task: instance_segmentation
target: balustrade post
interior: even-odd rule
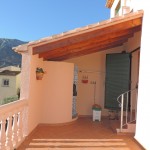
[[[126,108],[126,125],[128,121],[128,103],[129,93],[127,91],[126,95],[127,95]]]
[[[22,117],[23,125],[22,126],[23,134],[23,138],[28,135],[28,107],[23,107],[25,108],[21,111],[23,112]]]
[[[122,133],[123,123],[123,113],[124,101],[124,95],[122,93],[121,98],[121,117],[120,130]]]
[[[133,119],[133,100],[132,99],[133,95],[131,95],[130,104],[130,123]]]
[[[17,134],[18,138],[18,142],[22,140],[23,136],[23,126],[22,128],[23,124],[23,119],[22,121],[23,113],[21,109],[20,112],[18,114],[18,120],[17,124],[18,128]]]
[[[13,148],[12,139],[12,115],[9,115],[7,119],[7,123],[6,136],[6,146],[9,147],[10,150]]]
[[[13,147],[15,147],[16,146],[18,141],[17,134],[17,119],[18,115],[16,112],[13,116],[13,123],[12,130],[13,134],[12,132],[12,137]]]
[[[5,120],[4,118],[0,120],[0,148],[1,150],[5,150],[6,149],[5,145],[6,139],[5,127],[6,123],[6,118]]]

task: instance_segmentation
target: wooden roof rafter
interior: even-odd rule
[[[83,50],[85,51],[76,52],[72,53],[71,52],[68,54],[62,56],[58,56],[54,58],[54,56],[52,59],[48,59],[48,60],[53,61],[61,61],[71,58],[79,57],[90,54],[95,53],[99,51],[107,50],[113,47],[116,47],[124,45],[122,43],[114,42],[116,43],[111,44],[113,43],[104,46],[89,48],[91,49],[87,49],[87,51]],[[122,42],[126,42],[124,41],[126,40],[122,41]]]
[[[123,44],[128,41],[128,39],[132,37],[133,36],[135,32],[141,31],[143,14],[143,11],[136,11],[138,12],[133,12],[125,15],[113,18],[94,24],[83,27],[69,31],[56,35],[44,38],[37,41],[30,42],[26,44],[19,46],[15,47],[14,50],[18,52],[22,53],[26,51],[31,51],[31,54],[35,55],[39,55],[39,57],[44,59],[45,60],[53,60],[53,61],[69,59],[74,57],[78,57],[84,55],[89,54],[103,50],[105,50],[119,46]]]
[[[112,44],[116,42],[120,44],[124,44],[122,42],[128,41],[126,40],[134,35],[132,33],[128,35],[126,35],[126,39],[124,36],[118,38],[118,37],[113,38],[101,41],[93,42],[92,40],[91,42],[79,45],[64,47],[60,49],[56,50],[57,52],[57,55],[55,51],[55,50],[53,51],[51,51],[43,56],[42,54],[40,55],[39,53],[39,57],[43,57],[45,60],[47,59],[51,60],[49,59],[57,57],[61,55],[63,56],[64,54],[73,53],[79,52],[79,53],[83,51],[87,51],[95,47],[98,47],[98,51],[100,51],[100,47],[104,47],[110,44]]]
[[[33,46],[33,54],[37,54],[49,51],[53,49],[55,49],[59,47],[63,47],[71,44],[76,44],[80,42],[89,40],[93,38],[95,38],[106,35],[107,34],[111,34],[115,32],[119,31],[119,32],[123,30],[130,30],[130,29],[135,27],[141,25],[141,20],[140,18],[136,18],[138,19],[131,20],[117,24],[118,25],[113,25],[102,28],[89,32],[82,34],[77,35],[67,38],[66,38],[56,41],[39,46],[38,45]]]
[[[105,45],[111,43],[115,41],[119,41],[120,40],[129,38],[133,36],[134,32],[140,30],[141,28],[142,27],[137,27],[131,30],[125,30],[121,32],[120,31],[116,33],[106,34],[105,36],[101,36],[96,38],[94,38],[85,42],[81,42],[77,44],[73,44],[68,46],[66,46],[59,48],[53,49],[48,52],[39,53],[39,57],[42,58],[42,57],[46,59],[49,57],[50,58],[55,56],[56,54],[56,50],[58,54],[57,55],[63,54],[64,52],[66,53],[68,51],[73,51],[77,49],[77,50],[88,49],[88,47],[95,45],[95,46],[98,45],[96,46]]]

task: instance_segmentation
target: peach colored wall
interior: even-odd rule
[[[41,114],[41,110],[42,111],[40,107],[41,107],[42,93],[42,91],[41,93],[43,87],[42,86],[42,81],[36,80],[36,75],[35,70],[36,72],[36,67],[43,67],[44,69],[43,64],[43,60],[38,58],[38,56],[29,56],[31,57],[29,65],[30,69],[29,67],[29,71],[30,75],[29,73],[30,80],[29,78],[29,83],[25,83],[25,84],[29,84],[29,90],[28,88],[29,96],[28,98],[27,98],[29,106],[29,108],[28,113],[29,113],[28,117],[28,121],[29,133],[40,123]]]
[[[57,62],[43,61],[44,60],[38,58],[38,55],[30,55],[30,53],[25,53],[22,58],[23,58],[22,78],[21,89],[21,99],[27,99],[28,101],[29,106],[28,113],[29,113],[28,118],[28,133],[29,133],[40,123],[63,123],[72,121],[72,100],[73,84],[74,64],[61,62]],[[44,76],[43,80],[36,80],[36,69],[37,67],[41,67],[47,72]]]
[[[90,55],[89,55],[77,58],[70,60],[70,61],[75,63],[78,67],[79,70],[86,71],[93,71],[93,73],[78,73],[79,77],[78,83],[78,87],[77,104],[77,111],[79,115],[91,115],[92,111],[91,109],[94,102],[94,85],[89,83],[96,80],[96,92],[95,99],[96,103],[101,103],[103,102],[104,92],[104,78],[105,76],[104,71],[104,67],[103,63],[105,62],[104,59],[103,55],[97,54],[98,53]],[[83,76],[88,76],[88,78],[89,82],[86,84],[82,83],[81,81]],[[95,72],[97,71],[101,71],[101,73]],[[98,79],[102,78],[101,79],[101,80]]]
[[[87,71],[91,71],[91,73],[79,72],[78,75],[79,76],[78,85],[77,105],[77,110],[79,115],[92,115],[92,109],[91,109],[94,102],[94,85],[90,83],[93,81],[96,81],[96,103],[100,104],[101,105],[103,109],[102,111],[102,115],[108,115],[108,110],[104,109],[104,103],[105,83],[105,62],[106,54],[109,53],[119,53],[123,51],[123,50],[130,51],[134,50],[135,48],[139,47],[140,43],[140,33],[138,33],[134,35],[134,37],[129,39],[128,42],[123,45],[123,46],[112,49],[109,49],[109,50],[96,53],[80,57],[68,60],[66,61],[68,62],[72,62],[76,64],[78,66],[79,70]],[[132,71],[132,79],[131,79],[134,84],[137,83],[137,70],[138,66],[137,55],[134,54],[133,64],[132,68],[134,68]],[[81,81],[83,76],[88,76],[89,82],[88,84],[83,84]]]
[[[20,87],[21,85],[20,91],[21,89],[20,94],[20,99],[28,99],[29,95],[29,91],[30,79],[30,62],[31,58],[30,53],[22,53],[22,65],[21,72],[21,76]]]
[[[70,63],[60,62],[52,62],[44,61],[44,67],[46,71],[46,73],[44,76],[42,86],[42,96],[41,100],[42,102],[41,113],[42,117],[41,119],[41,123],[49,123],[51,124],[68,122],[72,121],[72,108],[73,84],[74,68],[74,64]]]
[[[103,115],[107,115],[107,110],[104,109],[104,103],[105,77],[105,61],[106,53],[111,52],[109,53],[119,52],[123,50],[122,46],[114,49],[96,53],[80,57],[68,60],[66,61],[71,62],[78,66],[79,70],[78,77],[79,75],[78,86],[77,105],[77,111],[79,115],[92,115],[92,106],[94,103],[94,85],[90,83],[96,80],[96,90],[95,101],[96,103],[101,105],[103,109],[102,114]],[[86,84],[82,83],[81,81],[83,76],[88,76],[88,78],[89,82]],[[83,71],[87,71],[87,73],[85,72],[80,72],[80,70]]]

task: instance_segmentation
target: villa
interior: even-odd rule
[[[8,100],[9,98],[13,100],[18,99],[18,95],[17,95],[19,91],[20,87],[20,73],[21,71],[19,67],[12,66],[8,66],[6,67],[0,68],[0,85],[1,83],[0,88],[0,105],[7,102],[7,98]],[[5,98],[6,102],[4,100]]]
[[[150,119],[149,99],[150,71],[149,66],[150,62],[149,55],[150,53],[148,49],[150,36],[149,19],[149,8],[148,1],[126,0],[106,0],[106,7],[111,9],[110,19],[66,32],[48,37],[15,47],[14,50],[22,55],[21,86],[20,100],[0,107],[0,146],[2,150],[9,148],[12,149],[17,148],[21,150],[26,149],[77,149],[91,149],[108,150],[112,149],[119,150],[123,149],[125,150],[134,149],[138,150],[146,149],[150,149],[148,137],[150,130],[149,125]],[[92,109],[93,104],[97,104],[101,106],[101,113],[102,117],[100,122],[96,122],[91,120],[93,112]],[[115,130],[117,133],[112,132],[110,129],[111,123],[120,121]],[[110,112],[116,115],[113,121]],[[40,77],[36,75],[40,72]]]

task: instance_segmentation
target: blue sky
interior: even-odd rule
[[[6,38],[17,39],[25,41],[31,41],[35,40],[63,32],[91,24],[104,20],[109,19],[110,14],[109,9],[105,7],[106,0],[0,0],[0,38]]]

